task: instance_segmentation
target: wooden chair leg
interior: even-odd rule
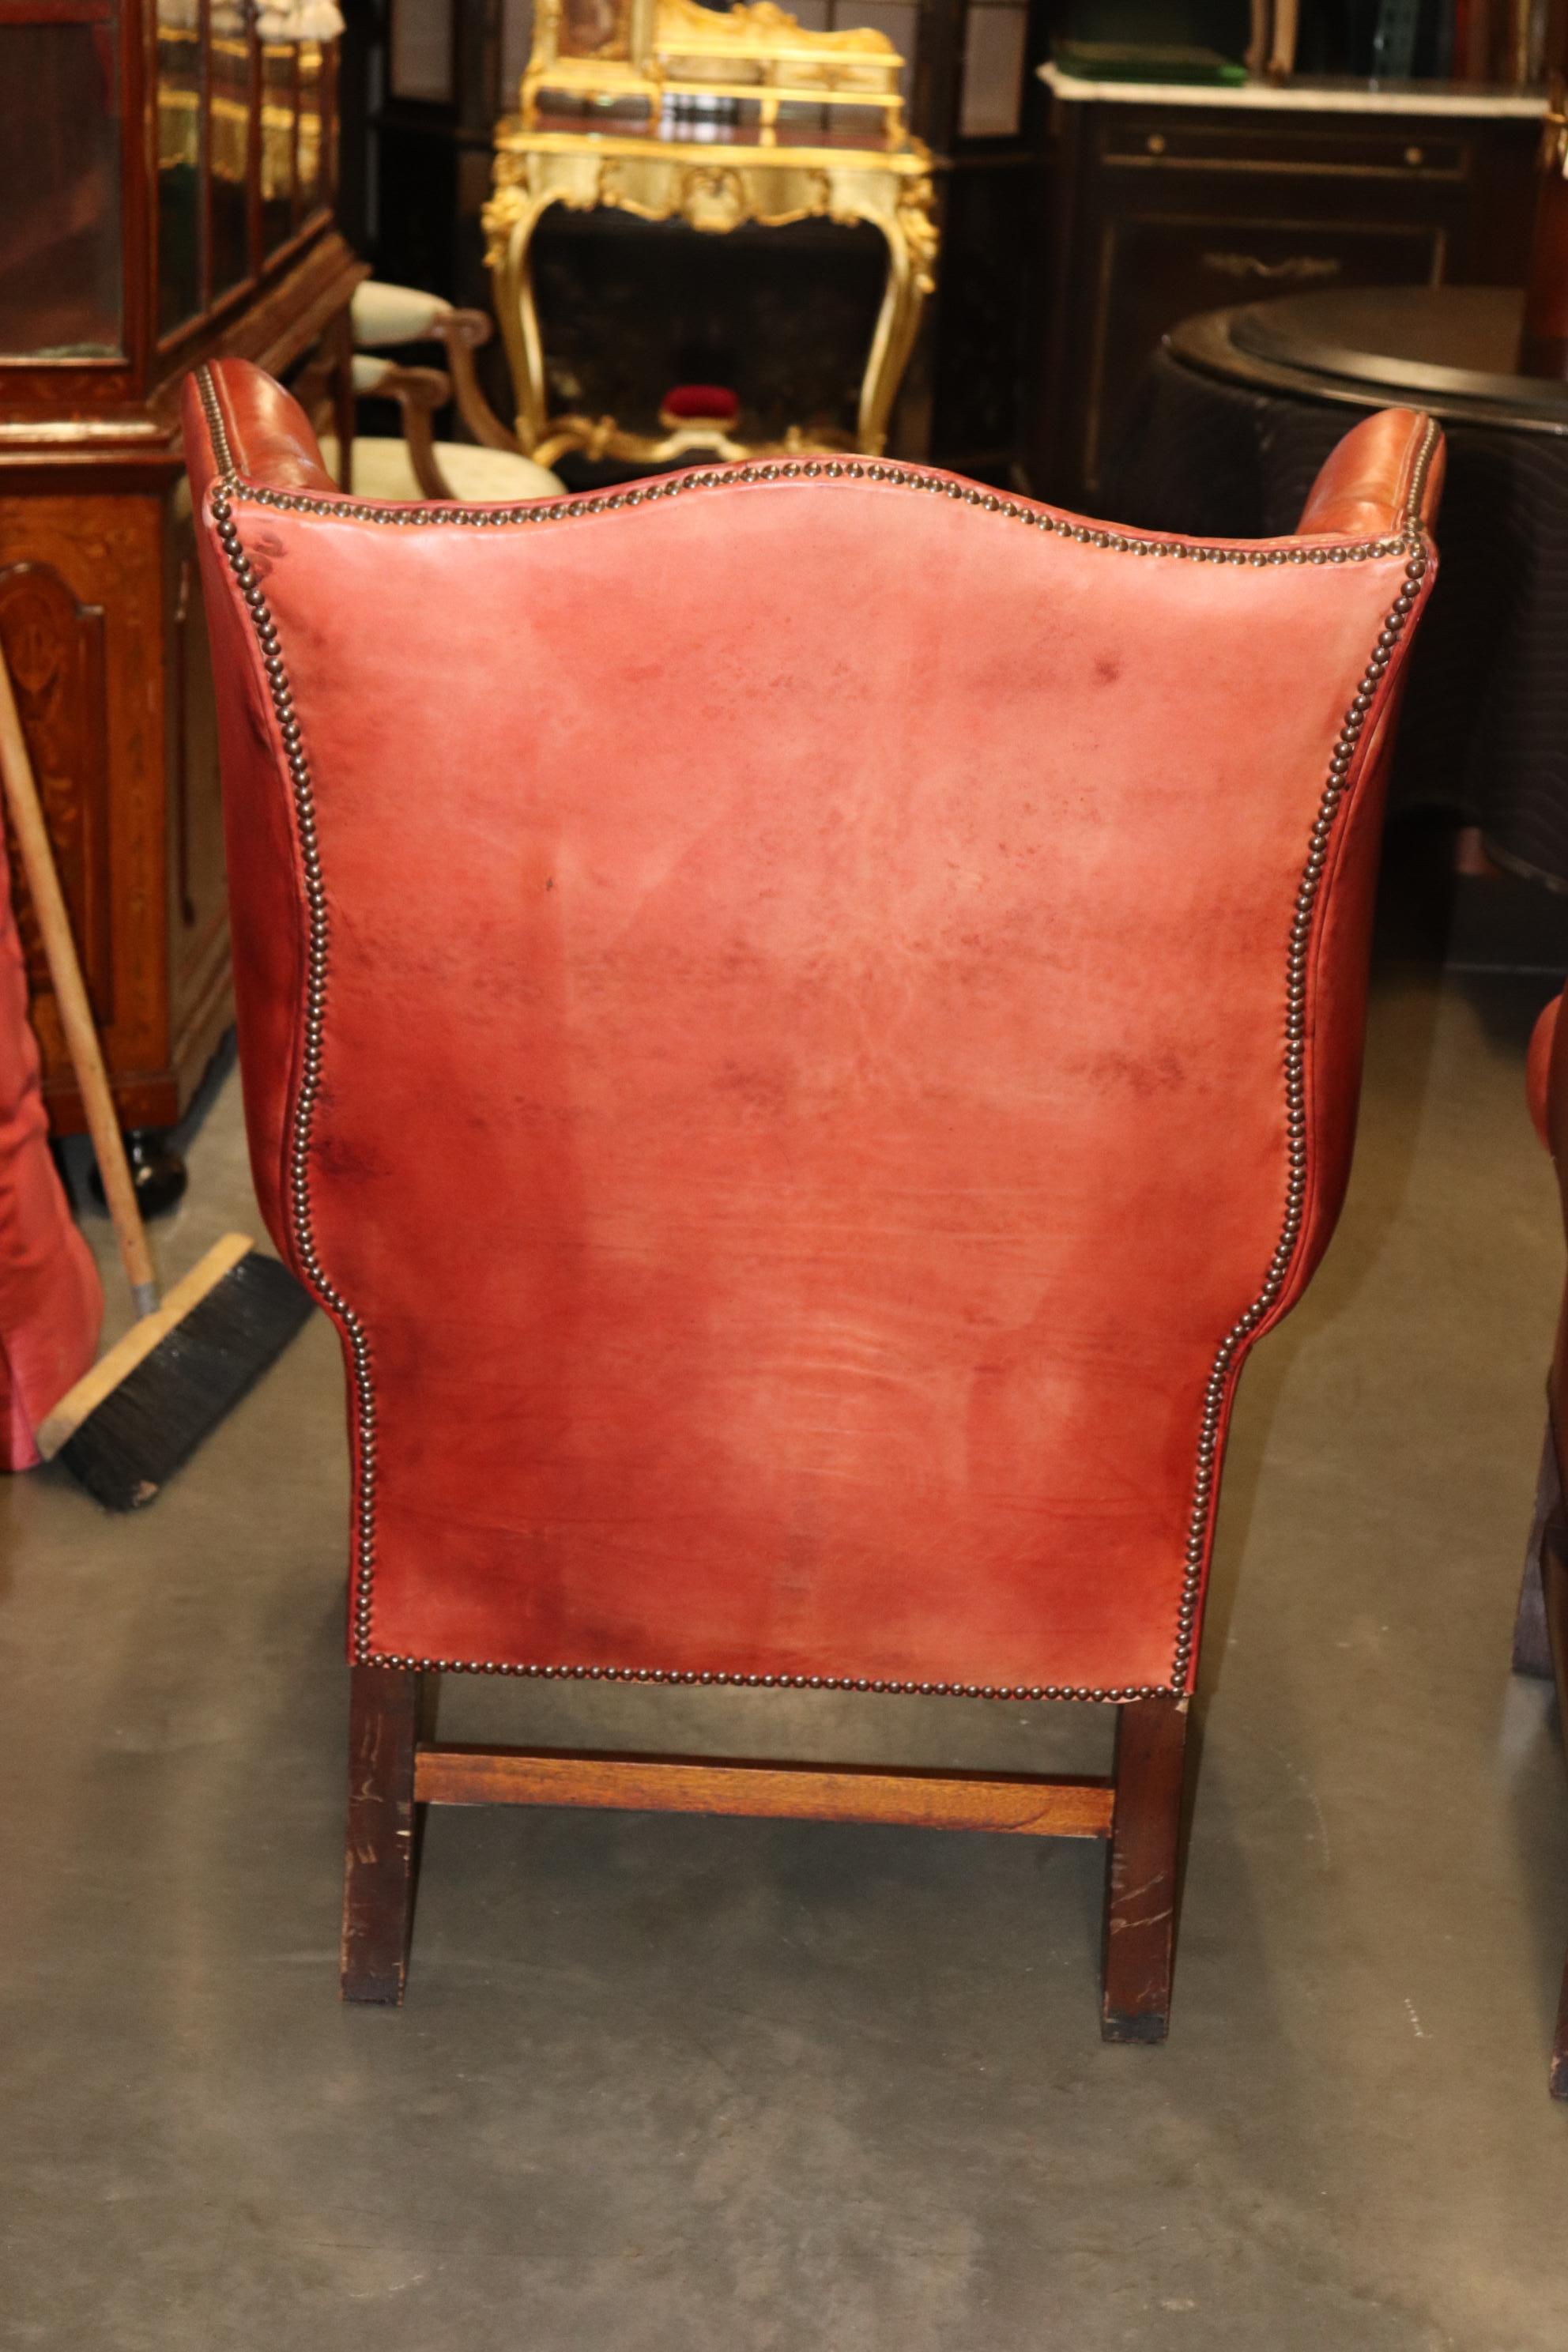
[[[1102,1993],[1102,2039],[1112,2042],[1160,2042],[1168,2032],[1177,1899],[1178,1856],[1189,1700],[1164,1696],[1127,1703],[1118,1709],[1113,1815],[1108,1869]]]
[[[360,1665],[351,1670],[349,1791],[341,1980],[345,2000],[398,2004],[403,1999],[414,1904],[417,1853],[415,1773],[422,1677],[416,1671]]]

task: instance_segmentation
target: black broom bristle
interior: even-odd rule
[[[234,1265],[92,1412],[58,1453],[83,1487],[109,1510],[126,1511],[146,1505],[275,1360],[313,1311],[313,1303],[285,1266],[253,1249]]]

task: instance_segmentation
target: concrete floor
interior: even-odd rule
[[[439,1814],[427,1839],[410,1998],[402,2013],[342,2010],[334,1992],[345,1695],[339,1643],[344,1484],[336,1351],[320,1322],[145,1517],[110,1523],[54,1472],[0,1483],[5,2126],[0,2137],[0,2345],[81,2352],[964,2352],[1147,2347],[1173,2352],[1560,2352],[1568,2340],[1568,2113],[1545,2096],[1544,2061],[1568,1922],[1568,1794],[1544,1689],[1509,1679],[1509,1639],[1563,1255],[1553,1189],[1521,1109],[1522,1041],[1546,982],[1447,981],[1405,969],[1379,983],[1361,1156],[1342,1233],[1308,1302],[1252,1364],[1232,1447],[1205,1655],[1206,1719],[1170,2044],[1105,2049],[1095,2019],[1102,1856],[1098,1847],[837,1827],[503,1811]],[[458,1684],[442,1727],[821,1755],[1037,1766],[1104,1750],[1104,1721],[1090,1712],[799,1696],[533,1691]],[[190,1201],[159,1237],[173,1272],[251,1209],[232,1079],[193,1142]]]

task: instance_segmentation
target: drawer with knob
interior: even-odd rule
[[[1183,174],[1195,172],[1275,178],[1426,179],[1461,183],[1472,176],[1473,142],[1464,134],[1422,125],[1415,131],[1384,124],[1374,131],[1312,127],[1262,131],[1256,125],[1184,120],[1173,109],[1152,119],[1126,111],[1102,123],[1100,159],[1110,169],[1157,171]]]

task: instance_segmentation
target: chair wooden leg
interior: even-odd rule
[[[416,1751],[419,1727],[421,1677],[416,1671],[360,1665],[352,1669],[349,1792],[342,1954],[342,1992],[345,2000],[396,2004],[403,1999],[414,1902],[416,1864]]]
[[[1163,1696],[1128,1703],[1118,1708],[1113,1819],[1109,1854],[1102,1987],[1102,2039],[1112,2042],[1160,2042],[1168,2031],[1176,1916],[1179,1845],[1189,1701]]]

